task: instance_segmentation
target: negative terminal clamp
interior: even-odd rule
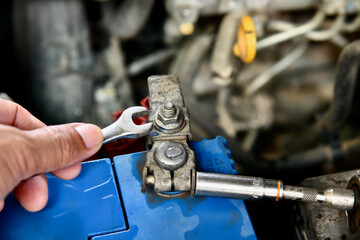
[[[151,150],[146,154],[146,162],[143,171],[143,190],[147,187],[153,187],[155,192],[160,193],[175,191],[185,192],[189,192],[191,188],[191,172],[195,170],[195,158],[194,153],[188,146],[187,141],[191,140],[189,113],[185,106],[183,97],[181,93],[180,82],[179,78],[175,75],[164,75],[160,76],[151,76],[148,78],[149,94],[149,105],[150,109],[148,117],[148,121],[154,124],[154,128],[148,138],[148,146],[151,146]]]

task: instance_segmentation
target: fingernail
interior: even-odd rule
[[[85,145],[88,149],[91,149],[101,144],[103,140],[102,139],[102,135],[101,131],[97,126],[90,124],[84,124],[75,128],[75,129],[79,134],[82,138]]]
[[[0,200],[0,213],[3,209],[4,205],[4,200]]]

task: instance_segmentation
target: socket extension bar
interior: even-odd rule
[[[316,202],[327,205],[333,208],[350,211],[354,208],[355,200],[355,194],[353,190],[337,188],[323,189],[293,186],[283,185],[283,182],[279,180],[273,180],[256,177],[251,177],[235,175],[229,175],[213,173],[194,172],[192,176],[195,184],[194,192],[192,194],[200,196],[210,196],[232,198],[236,198],[246,200],[255,200],[266,199],[278,201],[283,199],[300,201],[305,202]]]

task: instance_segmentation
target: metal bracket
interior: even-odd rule
[[[143,169],[143,188],[149,187],[153,187],[155,192],[161,193],[179,191],[188,193],[191,189],[191,172],[195,170],[195,157],[194,153],[188,146],[187,141],[191,140],[190,123],[188,110],[185,106],[183,97],[181,93],[180,81],[177,75],[163,75],[161,76],[151,76],[148,78],[149,94],[150,94],[149,103],[150,109],[148,117],[148,122],[154,122],[154,127],[148,138],[148,144],[151,148],[146,157],[146,163]]]

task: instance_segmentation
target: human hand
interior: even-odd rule
[[[49,172],[58,177],[66,180],[75,178],[80,173],[81,167],[81,161],[86,159],[96,153],[100,148],[103,141],[103,137],[101,131],[96,125],[76,123],[53,126],[47,126],[18,104],[6,100],[0,99],[0,211],[4,208],[4,198],[12,191],[22,206],[28,211],[33,212],[38,211],[44,208],[48,200],[48,187],[45,172]]]

